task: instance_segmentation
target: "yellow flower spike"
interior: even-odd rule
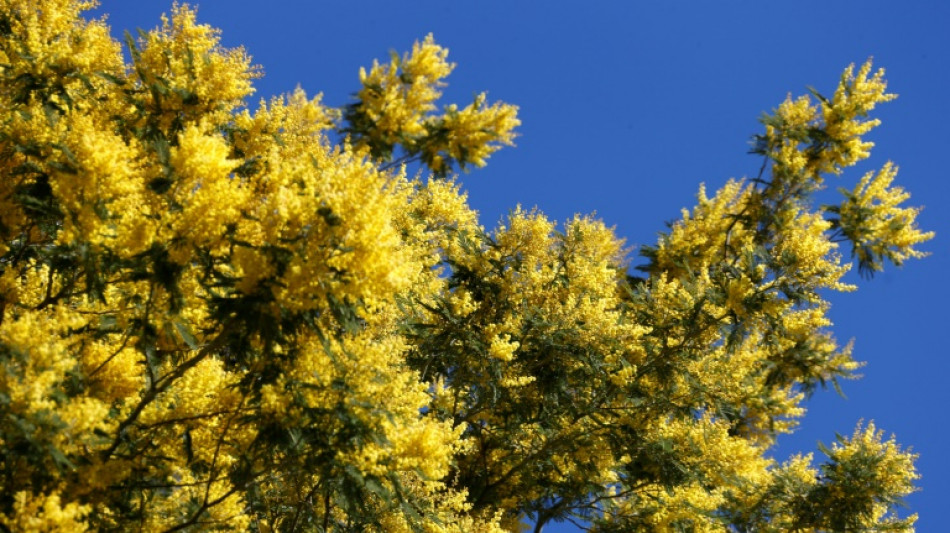
[[[511,361],[514,357],[514,352],[520,347],[520,343],[516,341],[512,341],[510,334],[502,334],[494,337],[491,341],[489,349],[489,354],[495,358],[505,362]]]
[[[879,103],[893,100],[897,95],[887,93],[883,68],[871,75],[871,61],[867,60],[855,75],[853,64],[845,70],[833,97],[829,99],[812,90],[820,102],[815,105],[808,95],[793,99],[790,95],[775,111],[774,115],[765,119],[766,127],[765,135],[758,138],[757,152],[771,157],[773,178],[779,181],[782,187],[792,188],[820,186],[826,173],[840,174],[843,169],[869,157],[873,142],[863,140],[863,136],[880,123],[878,119],[864,119]]]
[[[883,260],[887,259],[898,266],[908,258],[919,258],[928,255],[914,247],[933,238],[935,232],[921,232],[916,225],[916,219],[921,209],[900,206],[911,196],[900,187],[891,187],[899,169],[891,163],[887,163],[880,171],[866,173],[852,191],[846,192],[844,201],[832,211],[838,216],[834,221],[842,235],[851,241],[859,266],[863,273],[872,273],[883,269]]]
[[[174,118],[167,111],[182,113],[186,119],[202,116],[218,125],[224,124],[234,110],[242,106],[245,98],[253,93],[252,80],[261,76],[260,70],[253,66],[243,48],[226,49],[220,45],[220,31],[208,25],[198,23],[196,10],[186,4],[173,5],[171,17],[163,15],[161,27],[148,32],[139,44],[138,65],[134,74],[145,73],[147,78],[138,80],[147,88],[167,80],[173,84],[164,96],[162,101],[149,101],[158,109],[165,110],[164,121],[169,126]]]
[[[513,146],[514,129],[521,124],[517,118],[517,106],[497,102],[489,106],[485,106],[486,96],[483,92],[475,98],[474,102],[460,111],[453,105],[447,107],[444,116],[431,120],[445,130],[445,141],[439,140],[425,148],[435,153],[443,152],[463,166],[470,164],[480,168],[486,165],[486,159],[503,145]],[[435,154],[433,158],[439,157],[441,161],[441,156]]]
[[[436,100],[441,97],[445,79],[455,66],[447,62],[448,51],[436,44],[430,33],[422,43],[416,42],[411,52],[401,58],[394,54],[388,65],[375,62],[369,70],[360,69],[361,90],[357,94],[357,101],[346,108],[343,115],[346,123],[343,132],[352,135],[356,148],[365,150],[376,159],[386,161],[398,156],[396,163],[419,160],[440,179],[446,177],[453,167],[484,166],[488,157],[504,145],[513,145],[514,130],[519,124],[516,107],[498,102],[487,106],[484,92],[476,97],[473,103],[460,110],[456,104],[446,105],[442,115],[433,115]]]
[[[374,123],[367,141],[371,146],[375,144],[390,145],[397,143],[403,137],[410,137],[424,134],[423,118],[426,113],[435,109],[434,103],[441,95],[442,80],[450,74],[455,66],[445,60],[449,51],[437,45],[430,33],[422,43],[414,43],[412,52],[405,54],[401,60],[395,55],[389,64],[382,65],[375,61],[368,72],[364,69],[360,70],[360,81],[363,87],[357,94],[360,104],[360,112]]]
[[[838,169],[852,165],[868,157],[873,143],[861,140],[861,137],[881,123],[878,119],[863,120],[878,104],[896,99],[897,95],[886,92],[887,84],[884,78],[884,69],[878,69],[870,78],[872,63],[869,58],[854,75],[854,64],[845,69],[831,102],[824,102],[823,111],[826,132],[832,141],[830,152],[826,156],[829,164]]]

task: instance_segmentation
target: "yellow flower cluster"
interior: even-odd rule
[[[727,530],[713,516],[717,509],[721,509],[728,499],[738,497],[728,488],[754,486],[768,481],[767,469],[773,465],[773,460],[763,457],[763,448],[751,444],[743,438],[729,435],[727,425],[706,416],[693,420],[662,420],[655,427],[656,438],[674,454],[679,468],[702,471],[700,479],[676,487],[671,490],[658,484],[648,484],[631,497],[623,497],[612,503],[610,520],[621,524],[626,523],[629,527],[648,528],[655,531],[677,531],[687,523],[693,531],[720,532]]]
[[[660,240],[655,259],[656,269],[667,273],[671,278],[678,278],[690,270],[703,271],[706,267],[723,259],[725,255],[733,250],[741,250],[751,245],[753,231],[734,217],[748,205],[753,188],[741,180],[731,180],[710,199],[707,195],[705,186],[701,185],[697,197],[697,204],[693,211],[683,210],[681,220],[675,223],[671,232]]]
[[[868,157],[873,143],[860,138],[881,123],[878,119],[861,120],[879,104],[893,100],[898,95],[886,92],[887,84],[884,78],[884,69],[879,69],[871,75],[872,63],[869,58],[854,74],[854,64],[850,65],[844,72],[831,102],[823,102],[822,113],[826,132],[834,144],[827,157],[829,166],[835,168],[848,167]]]
[[[889,510],[885,502],[879,501],[875,492],[887,492],[902,497],[908,495],[916,490],[913,484],[919,477],[913,463],[917,456],[902,450],[893,436],[887,440],[883,439],[884,432],[877,429],[873,422],[864,427],[858,426],[850,439],[844,439],[833,445],[828,455],[832,466],[826,469],[825,476],[829,478],[832,484],[831,497],[842,501],[855,497],[854,489],[868,491],[858,500],[875,501],[871,506],[873,510],[865,519],[867,524],[875,524],[893,517],[885,517]],[[864,475],[870,478],[859,482],[852,477],[854,470],[863,467],[870,460],[874,465],[873,471]]]
[[[395,53],[388,64],[380,64],[375,61],[369,71],[361,68],[359,77],[362,87],[357,96],[361,103],[361,109],[374,124],[372,132],[373,142],[394,145],[404,137],[420,136],[425,133],[424,116],[436,108],[434,103],[441,95],[441,87],[445,85],[443,81],[455,67],[447,61],[448,51],[435,43],[433,36],[429,34],[422,43],[416,42],[411,52],[404,55],[401,59]]]
[[[513,146],[514,130],[521,123],[517,118],[517,107],[499,102],[486,106],[486,94],[482,93],[476,97],[474,102],[460,111],[455,104],[448,105],[444,115],[435,127],[438,131],[444,131],[444,135],[438,136],[431,142],[425,144],[425,160],[437,171],[443,169],[445,164],[445,156],[465,164],[469,163],[479,167],[485,166],[487,158],[503,145]]]
[[[884,269],[880,259],[885,258],[898,265],[908,258],[918,258],[927,255],[914,247],[934,237],[934,232],[922,232],[916,226],[915,220],[921,209],[900,206],[911,196],[900,187],[891,187],[898,169],[888,162],[880,171],[866,173],[852,191],[846,195],[846,199],[835,211],[839,217],[837,221],[842,232],[854,245],[854,252],[860,263],[873,271]]]
[[[0,515],[0,521],[9,531],[19,531],[33,533],[63,531],[68,531],[81,533],[89,530],[83,519],[91,510],[90,505],[82,505],[72,502],[63,505],[61,496],[57,494],[36,495],[21,491],[14,496],[14,510],[11,518]]]
[[[464,491],[443,492],[463,427],[420,414],[431,402],[425,386],[405,364],[406,341],[399,335],[397,296],[415,290],[434,295],[444,283],[433,269],[445,240],[442,226],[477,229],[475,213],[466,207],[457,187],[440,181],[425,185],[378,169],[357,146],[331,147],[324,133],[340,115],[299,90],[252,111],[239,111],[257,73],[242,50],[221,48],[217,30],[197,23],[194,10],[182,5],[134,44],[128,70],[105,25],[77,18],[85,3],[53,0],[39,3],[4,1],[4,12],[18,12],[12,36],[36,48],[32,61],[4,54],[4,76],[54,76],[67,67],[94,81],[90,88],[72,78],[63,80],[64,92],[39,99],[15,100],[17,88],[4,86],[3,154],[0,170],[24,176],[36,205],[56,205],[42,219],[18,202],[11,180],[2,180],[3,249],[64,249],[77,271],[46,265],[31,252],[24,261],[3,262],[0,384],[6,413],[36,427],[32,449],[2,428],[2,443],[37,455],[4,475],[3,493],[16,494],[18,505],[0,510],[5,524],[16,529],[124,528],[122,497],[135,498],[142,528],[159,530],[191,522],[200,507],[201,524],[245,530],[253,517],[244,485],[234,485],[234,473],[248,472],[268,496],[292,500],[303,487],[325,486],[346,472],[383,479],[402,472],[448,523],[426,522],[432,531],[496,530],[498,517],[468,515]],[[311,421],[325,431],[368,430],[359,443],[339,436],[334,470],[293,476],[295,455],[261,453],[261,427],[296,426],[315,413],[336,413]],[[400,64],[400,75],[417,83],[402,94],[405,105],[431,112],[441,79],[450,72],[443,50],[428,39]],[[239,332],[233,323],[286,322],[310,320],[309,330],[268,339],[272,331]],[[220,309],[261,297],[265,302],[241,313]],[[40,464],[50,480],[32,484],[29,469]],[[284,469],[275,476],[254,478],[278,463]],[[387,502],[377,501],[378,512],[396,516]],[[420,133],[421,122],[399,125]],[[333,314],[352,307],[353,317]],[[421,518],[404,517],[415,529]]]
[[[853,285],[844,284],[839,281],[849,269],[851,265],[841,265],[839,256],[836,252],[838,246],[827,237],[832,224],[817,213],[809,213],[791,209],[784,213],[780,223],[784,230],[774,250],[774,255],[794,258],[796,268],[787,272],[787,278],[798,284],[814,288],[829,288],[840,291],[855,290]],[[814,294],[809,294],[810,303],[817,303],[819,297]]]
[[[848,290],[834,238],[853,240],[859,261],[874,265],[924,255],[914,247],[933,235],[919,231],[891,165],[865,177],[826,221],[807,197],[822,177],[867,156],[868,110],[889,99],[881,72],[848,69],[833,100],[788,99],[768,122],[760,151],[773,162],[771,179],[732,180],[711,197],[701,188],[698,201],[646,255],[647,279],[628,276],[625,242],[594,217],[576,216],[560,226],[537,211],[518,208],[494,231],[485,231],[457,183],[443,179],[453,167],[478,166],[515,136],[516,108],[478,96],[467,108],[435,106],[452,65],[430,35],[404,55],[360,72],[358,101],[338,112],[299,90],[244,110],[257,71],[243,50],[222,48],[217,30],[198,23],[194,9],[176,5],[160,26],[131,42],[128,66],[104,23],[80,18],[94,3],[75,0],[0,0],[0,395],[0,527],[20,531],[147,530],[221,529],[275,531],[309,528],[443,533],[519,531],[527,516],[542,523],[596,508],[618,529],[721,531],[753,507],[780,529],[836,530],[835,512],[810,513],[800,502],[831,501],[833,510],[865,505],[864,525],[909,528],[885,503],[914,489],[913,458],[870,426],[829,450],[829,463],[815,470],[807,456],[778,467],[765,454],[777,435],[792,430],[810,388],[851,374],[858,366],[832,336],[822,289]],[[434,179],[408,179],[398,164],[416,159],[429,167]],[[332,128],[350,137],[337,147],[326,134]]]
[[[515,106],[498,102],[487,106],[485,93],[479,94],[471,104],[460,110],[456,104],[449,104],[441,115],[433,114],[445,79],[455,66],[446,61],[448,50],[437,45],[430,33],[422,43],[416,42],[411,53],[400,57],[394,54],[389,64],[383,65],[375,62],[369,71],[360,69],[362,88],[357,95],[357,102],[348,107],[344,115],[349,122],[346,131],[353,135],[356,146],[383,160],[390,159],[397,146],[402,146],[406,158],[417,157],[439,176],[446,176],[454,163],[464,168],[468,165],[483,167],[488,157],[503,145],[513,145],[514,129],[520,124]]]
[[[825,173],[841,174],[842,169],[869,157],[873,143],[861,138],[881,122],[876,119],[864,119],[877,104],[893,100],[897,96],[886,92],[883,68],[871,74],[872,64],[869,59],[854,74],[854,65],[849,66],[844,72],[832,100],[815,93],[819,101],[816,105],[808,95],[793,99],[789,96],[766,121],[766,132],[763,138],[768,155],[773,161],[773,175],[788,185],[799,186],[804,184],[821,185]]]
[[[220,44],[220,31],[208,25],[197,23],[197,12],[188,6],[175,4],[170,18],[163,14],[161,27],[148,32],[138,44],[139,50],[134,53],[135,66],[133,80],[149,89],[141,105],[145,106],[153,120],[159,118],[161,126],[170,127],[183,118],[188,122],[201,117],[219,124],[228,120],[234,110],[243,105],[245,97],[253,93],[252,80],[260,76],[259,71],[250,65],[250,59],[242,48],[225,49]]]
[[[779,125],[766,124],[766,136],[772,144],[776,144],[772,156],[780,167],[794,176],[806,171],[811,178],[816,176],[820,179],[820,162],[810,160],[805,151],[805,143],[807,139],[807,130],[817,125],[817,106],[813,105],[811,98],[807,96],[802,96],[793,100],[790,94],[786,99],[776,110],[775,115],[779,120]]]
[[[67,92],[80,91],[82,79],[69,79],[68,73],[98,71],[117,74],[123,70],[119,45],[110,37],[108,28],[102,19],[89,21],[80,18],[80,14],[93,6],[95,2],[78,2],[74,0],[56,0],[44,1],[42,10],[31,0],[3,0],[0,4],[0,11],[13,15],[4,18],[9,27],[10,35],[17,35],[16,44],[22,48],[4,47],[0,52],[0,61],[11,71],[28,72],[38,80],[51,75],[52,80],[63,83]],[[90,106],[89,102],[74,101],[75,104]],[[66,100],[60,99],[58,103],[65,106]]]
[[[772,480],[756,493],[749,493],[743,497],[762,498],[767,490],[784,496],[768,510],[772,526],[780,530],[825,531],[844,528],[912,531],[917,515],[899,518],[887,502],[904,497],[914,491],[913,482],[919,477],[913,464],[916,455],[901,450],[892,438],[885,442],[873,423],[864,428],[858,426],[850,440],[842,437],[830,449],[823,448],[829,459],[818,468],[812,467],[813,454],[797,455],[771,472]]]
[[[520,345],[520,343],[516,341],[511,341],[511,335],[506,333],[506,334],[495,336],[491,341],[489,349],[489,352],[491,356],[502,361],[511,361],[514,357],[514,353]]]

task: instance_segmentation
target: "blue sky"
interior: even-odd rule
[[[946,451],[950,430],[943,418],[950,365],[945,339],[950,303],[947,214],[950,142],[950,3],[934,0],[899,3],[882,1],[716,2],[625,2],[371,1],[343,2],[208,0],[199,3],[199,20],[221,28],[226,46],[244,45],[264,71],[255,99],[287,92],[299,85],[311,95],[323,91],[326,104],[343,106],[358,86],[358,68],[395,50],[404,51],[431,31],[458,65],[446,91],[446,102],[468,103],[474,94],[487,89],[490,99],[519,104],[522,123],[516,148],[497,153],[486,168],[460,177],[485,226],[493,226],[513,206],[537,207],[556,220],[594,211],[632,246],[653,243],[667,220],[678,218],[681,207],[691,207],[700,181],[715,190],[729,178],[754,174],[761,162],[746,154],[749,136],[761,130],[756,118],[778,105],[787,93],[803,94],[808,84],[830,95],[843,68],[873,56],[876,66],[886,67],[891,90],[901,97],[877,110],[883,124],[870,136],[877,144],[870,161],[829,185],[851,187],[862,173],[892,160],[901,167],[897,182],[912,193],[911,204],[927,206],[919,218],[922,229],[937,231],[937,238],[923,246],[932,256],[886,272],[860,284],[858,293],[832,295],[832,315],[838,340],[855,339],[855,357],[866,362],[863,379],[842,383],[847,400],[830,391],[816,393],[799,433],[783,438],[775,455],[781,459],[796,451],[814,451],[816,441],[832,442],[836,432],[850,434],[858,420],[871,420],[920,454],[921,491],[908,498],[911,510],[920,514],[919,531],[950,531],[944,500],[950,493],[950,463]],[[126,29],[153,28],[171,1],[104,1],[100,12],[107,12],[117,37]],[[562,525],[546,528],[549,533],[576,531]]]

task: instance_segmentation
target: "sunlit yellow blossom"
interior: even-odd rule
[[[91,511],[90,505],[80,505],[74,502],[63,504],[60,494],[55,493],[44,495],[32,494],[20,491],[14,497],[14,510],[11,516],[0,516],[0,522],[13,531],[20,531],[33,533],[69,531],[84,532],[89,529],[83,518]]]
[[[471,164],[477,167],[485,166],[487,157],[504,145],[513,145],[514,130],[521,122],[516,118],[517,107],[497,102],[489,106],[485,104],[486,94],[479,94],[473,103],[460,110],[454,104],[447,107],[445,114],[434,122],[433,127],[443,131],[444,135],[427,144],[424,149],[433,162],[442,160],[439,152],[443,152],[463,164]]]
[[[836,221],[843,235],[852,242],[853,252],[862,267],[872,271],[883,270],[882,260],[886,258],[898,266],[908,258],[922,258],[925,254],[914,247],[934,237],[934,232],[922,232],[916,226],[915,220],[921,209],[899,206],[911,196],[900,187],[890,187],[897,173],[897,167],[888,162],[880,171],[866,173],[852,191],[845,194],[845,201],[834,211],[839,217]]]
[[[176,119],[196,120],[200,117],[221,124],[231,112],[243,104],[243,99],[253,93],[251,81],[259,76],[259,72],[251,66],[250,61],[243,48],[224,49],[220,44],[220,31],[207,25],[197,23],[197,12],[187,5],[174,4],[171,17],[163,15],[161,27],[147,32],[138,44],[140,51],[135,59],[138,66],[134,72],[139,82],[151,88],[156,84],[171,83],[162,91],[153,91],[146,97],[145,104],[153,107],[166,126]],[[177,109],[182,114],[177,117],[167,111]]]
[[[479,94],[468,107],[438,102],[453,66],[430,34],[407,53],[361,71],[355,101],[337,110],[299,89],[247,109],[257,71],[242,48],[228,49],[190,6],[176,4],[158,27],[129,40],[127,61],[104,23],[80,18],[95,2],[76,0],[0,0],[0,529],[27,531],[327,530],[448,533],[521,531],[527,519],[541,528],[553,521],[583,516],[612,531],[912,530],[914,518],[895,515],[893,503],[915,489],[914,457],[869,425],[826,449],[827,461],[812,467],[812,455],[779,464],[768,457],[777,436],[793,430],[813,389],[852,376],[859,365],[832,334],[825,289],[848,290],[836,242],[850,239],[863,269],[924,255],[915,247],[933,235],[919,230],[890,164],[862,179],[840,206],[814,208],[812,196],[825,177],[868,156],[869,110],[890,99],[881,71],[848,68],[834,97],[790,97],[769,116],[753,150],[765,159],[760,176],[727,181],[716,193],[701,192],[655,247],[640,246],[646,264],[636,265],[616,231],[590,214],[557,223],[536,210],[517,207],[493,230],[483,227],[452,172],[479,166],[516,136],[517,108]]]
[[[869,58],[854,75],[854,64],[846,69],[830,103],[823,103],[823,113],[827,134],[834,140],[835,144],[830,151],[829,163],[839,168],[849,166],[868,157],[872,142],[860,140],[862,136],[881,123],[878,119],[864,119],[878,104],[896,99],[897,95],[886,92],[887,84],[884,78],[884,69],[879,69],[871,75],[872,63]]]
[[[503,361],[510,361],[514,357],[514,353],[521,344],[516,341],[512,341],[510,335],[504,334],[505,335],[497,336],[492,339],[489,349],[490,356]]]
[[[421,43],[415,42],[411,53],[407,53],[401,59],[395,54],[387,65],[375,61],[369,71],[360,69],[360,81],[363,87],[357,95],[361,102],[361,110],[374,124],[372,141],[393,144],[402,136],[412,136],[424,133],[423,117],[428,112],[435,109],[434,103],[441,95],[442,80],[450,74],[455,65],[446,61],[448,51],[436,44],[431,34]]]

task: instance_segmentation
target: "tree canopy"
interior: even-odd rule
[[[518,109],[478,94],[469,105],[440,104],[441,90],[454,65],[430,35],[408,52],[360,71],[353,102],[338,110],[299,90],[248,107],[258,70],[243,50],[221,47],[217,30],[197,22],[195,9],[176,5],[156,29],[115,42],[104,22],[82,17],[95,2],[72,0],[0,0],[0,529],[7,531],[277,531],[501,532],[571,520],[595,531],[912,531],[915,518],[897,510],[917,479],[913,455],[869,422],[821,450],[825,458],[799,454],[779,463],[768,453],[780,435],[794,430],[808,394],[853,374],[860,365],[832,336],[826,294],[856,288],[841,281],[853,261],[866,276],[922,254],[915,246],[933,236],[918,229],[891,162],[859,178],[836,205],[817,204],[824,180],[869,157],[874,106],[895,98],[870,62],[845,69],[835,94],[790,97],[762,119],[764,130],[752,140],[762,171],[699,197],[634,264],[622,239],[596,218],[579,215],[559,226],[536,210],[514,209],[499,228],[483,228],[454,176],[483,165],[494,151],[514,141]]]

